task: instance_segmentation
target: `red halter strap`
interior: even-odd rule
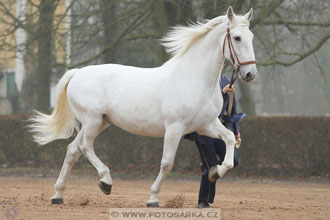
[[[232,43],[230,32],[230,28],[228,26],[227,29],[227,33],[224,40],[223,45],[223,56],[224,54],[226,40],[228,40],[228,46],[230,53],[230,57],[232,61],[233,64],[238,71],[240,67],[241,66],[243,65],[256,64],[256,62],[255,60],[253,61],[240,62],[240,61],[236,53]],[[239,64],[235,65],[235,60],[233,55],[235,55],[236,59],[238,63]]]
[[[228,46],[230,53],[230,57],[234,66],[231,79],[230,81],[230,85],[229,87],[231,88],[237,78],[237,75],[241,65],[257,64],[255,60],[253,61],[240,62],[240,61],[236,53],[232,43],[230,32],[230,28],[228,26],[227,28],[227,33],[224,39],[223,46],[223,56],[224,54],[226,40],[228,40]],[[235,65],[235,60],[233,55],[235,55],[236,59],[238,63],[239,64]]]

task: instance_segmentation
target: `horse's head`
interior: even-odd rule
[[[233,11],[232,7],[229,7],[227,11],[228,27],[226,36],[224,40],[223,47],[223,51],[225,58],[231,62],[234,66],[234,67],[239,69],[238,75],[241,80],[245,82],[250,82],[255,78],[257,71],[256,67],[255,56],[252,42],[253,40],[253,35],[249,28],[249,23],[253,13],[253,9],[251,9],[246,15],[242,16],[236,15]]]

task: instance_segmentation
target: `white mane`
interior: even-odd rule
[[[185,54],[189,49],[192,45],[195,42],[204,36],[210,31],[220,24],[227,20],[227,16],[220,16],[210,20],[205,20],[200,22],[194,23],[188,26],[180,26],[172,27],[168,33],[161,39],[161,43],[165,48],[166,52],[167,52],[173,56]],[[243,16],[235,15],[235,24],[231,23],[231,28],[240,25],[245,25],[249,26],[249,21]]]
[[[200,22],[194,23],[188,26],[177,26],[170,29],[166,36],[161,39],[161,43],[165,48],[166,52],[170,53],[173,56],[178,55],[182,55],[187,52],[187,51],[195,41],[199,40],[200,38],[204,36],[216,26],[222,23],[226,20],[226,16],[220,16],[211,20],[207,20]]]

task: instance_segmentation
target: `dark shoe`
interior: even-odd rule
[[[205,208],[209,208],[210,207],[208,203],[203,201],[199,201],[197,207],[197,208],[201,209]]]
[[[208,176],[209,181],[212,183],[216,182],[216,181],[220,176],[218,174],[218,170],[217,166],[214,166],[210,168]]]

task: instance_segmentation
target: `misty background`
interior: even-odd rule
[[[159,44],[159,40],[171,26],[188,24],[200,20],[213,18],[225,14],[228,7],[232,5],[236,14],[245,14],[251,7],[255,10],[250,26],[251,30],[254,34],[254,47],[258,68],[258,75],[255,81],[248,85],[237,81],[238,109],[250,115],[330,115],[330,71],[328,67],[330,59],[330,0],[309,1],[305,0],[169,0],[44,0],[37,1],[27,0],[1,0],[0,5],[0,114],[30,113],[33,108],[46,113],[52,110],[56,84],[66,70],[94,64],[113,63],[143,67],[154,67],[160,65],[170,58]],[[227,67],[224,74],[230,76],[231,68]]]

